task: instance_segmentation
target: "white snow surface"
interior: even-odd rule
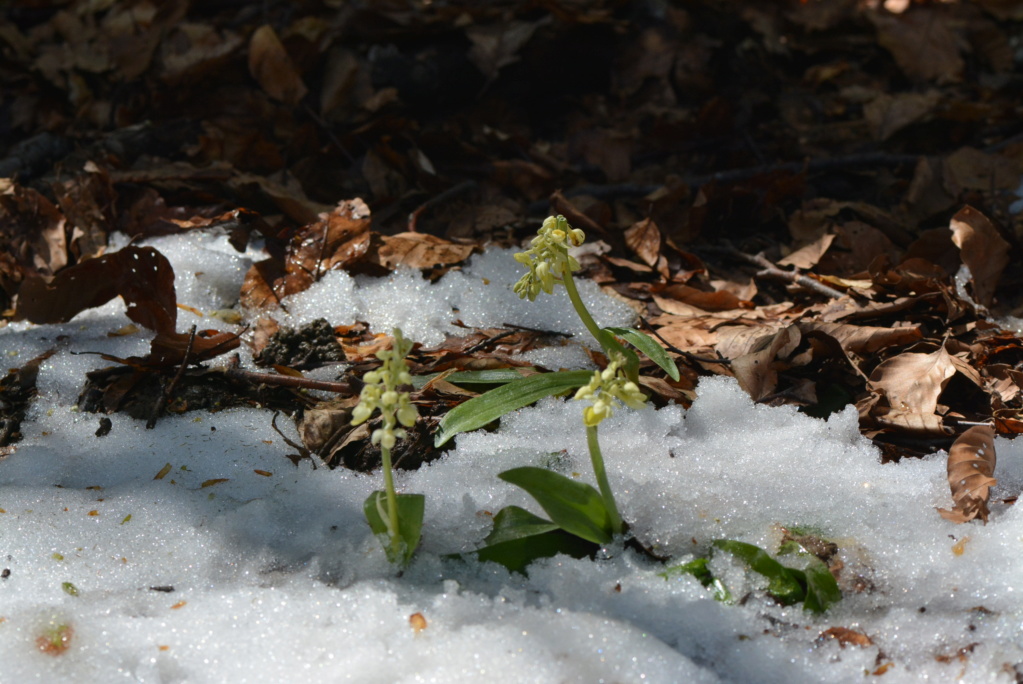
[[[86,371],[110,365],[91,353],[146,354],[149,334],[108,337],[128,323],[119,299],[61,326],[9,325],[0,331],[0,354],[15,368],[49,348],[58,351],[40,367],[39,390],[14,452],[0,460],[0,569],[8,570],[0,581],[0,684],[79,682],[203,683],[208,682],[625,682],[1014,682],[1023,670],[1023,507],[1000,503],[1023,485],[1023,444],[1001,439],[990,524],[955,525],[940,518],[934,507],[951,507],[943,454],[886,465],[858,429],[852,407],[823,421],[787,408],[757,406],[728,378],[705,379],[693,408],[621,409],[599,429],[612,487],[638,538],[680,563],[707,551],[711,539],[727,538],[776,547],[782,525],[811,528],[839,544],[847,578],[859,577],[859,587],[820,617],[772,602],[762,591],[765,582],[723,553],[711,565],[741,602],[724,605],[692,577],[662,578],[663,567],[631,551],[611,548],[597,561],[558,557],[535,564],[526,577],[455,554],[474,550],[489,531],[491,514],[512,503],[543,513],[523,492],[497,479],[502,469],[545,464],[592,483],[580,403],[552,398],[504,418],[498,431],[459,435],[454,449],[419,471],[397,473],[399,490],[427,495],[423,542],[410,568],[398,577],[363,519],[362,502],[382,478],[288,461],[292,448],[272,429],[268,412],[250,409],[163,417],[154,428],[116,413],[108,436],[95,436],[100,417],[75,410]],[[476,326],[521,325],[581,334],[582,328],[563,296],[522,303],[509,289],[521,271],[508,252],[493,249],[432,286],[411,271],[376,280],[334,273],[291,301],[281,323],[294,326],[322,316],[335,325],[364,320],[381,333],[399,324],[408,336],[430,346],[459,331],[450,321]],[[173,261],[181,302],[204,311],[229,307],[253,254],[237,255],[216,238],[191,235],[150,241]],[[588,284],[582,289],[602,325],[629,325],[630,311]],[[41,651],[37,639],[61,625],[70,630],[69,648],[58,656]],[[574,345],[549,351],[550,367],[586,367],[586,357]],[[873,645],[843,645],[819,635],[835,626],[863,632]],[[299,440],[288,420],[277,420],[291,440]],[[409,618],[418,612],[427,625],[417,632]],[[198,320],[182,310],[180,329]]]

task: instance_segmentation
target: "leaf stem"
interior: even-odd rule
[[[388,512],[388,529],[390,536],[392,554],[395,559],[399,558],[401,553],[401,536],[399,530],[399,522],[397,496],[394,485],[390,450],[381,444],[381,453]]]
[[[598,439],[597,426],[587,426],[587,440],[592,464],[600,493],[611,520],[612,531],[616,536],[624,533],[623,523],[609,484]]]

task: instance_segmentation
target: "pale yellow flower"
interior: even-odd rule
[[[531,241],[529,250],[514,254],[514,259],[531,269],[514,285],[513,290],[521,298],[527,298],[532,302],[541,291],[552,294],[555,286],[568,274],[580,268],[577,260],[568,253],[568,246],[580,246],[586,238],[582,230],[571,227],[563,215],[548,217],[543,223],[536,236]]]
[[[642,408],[645,404],[646,396],[642,394],[637,385],[626,377],[624,371],[624,358],[619,354],[613,354],[606,368],[602,371],[595,371],[589,383],[578,390],[574,396],[575,400],[592,399],[594,404],[584,409],[583,416],[585,425],[589,427],[595,426],[612,415],[616,399],[632,408]]]
[[[379,351],[376,355],[383,363],[378,370],[368,372],[363,376],[364,386],[360,394],[360,403],[353,409],[351,425],[356,426],[368,420],[374,411],[379,409],[384,425],[371,433],[371,443],[389,450],[393,449],[397,439],[406,438],[406,431],[397,425],[414,426],[418,413],[416,407],[412,404],[408,392],[396,389],[402,385],[409,385],[412,381],[405,358],[412,347],[412,342],[403,337],[399,328],[393,331],[394,343],[391,349]]]

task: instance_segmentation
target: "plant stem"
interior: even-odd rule
[[[385,490],[387,501],[391,547],[393,558],[399,558],[401,551],[401,537],[399,531],[399,522],[397,500],[397,496],[394,485],[390,450],[381,444],[381,454],[384,474]]]
[[[603,501],[611,519],[612,532],[616,535],[623,534],[623,523],[609,484],[598,439],[597,426],[587,426],[587,440],[592,464]]]
[[[573,277],[566,267],[562,278],[566,291],[575,310],[587,329],[600,344],[606,349],[606,338],[610,336],[605,333],[599,327],[583,303],[575,284]]]

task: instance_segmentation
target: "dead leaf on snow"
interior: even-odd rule
[[[120,294],[127,306],[127,316],[135,322],[157,332],[174,332],[177,311],[173,269],[168,260],[154,248],[129,246],[119,251],[63,269],[49,281],[37,276],[26,279],[19,292],[16,318],[39,324],[66,322],[83,310],[101,306]]]
[[[948,478],[954,502],[953,510],[937,509],[945,519],[960,523],[969,521],[979,517],[986,523],[989,515],[987,504],[990,494],[990,488],[998,482],[992,477],[996,463],[996,455],[994,443],[994,431],[989,425],[971,427],[956,439],[949,451],[947,466]]]
[[[982,213],[970,206],[965,206],[951,219],[950,226],[953,241],[959,248],[963,264],[970,270],[974,298],[983,306],[990,306],[996,288],[1003,270],[1009,262],[1010,245],[1003,239],[994,226]]]
[[[836,640],[842,648],[848,645],[863,647],[873,645],[872,641],[867,635],[862,632],[842,627],[832,627],[822,632],[818,637],[818,641],[825,641],[831,639]]]

